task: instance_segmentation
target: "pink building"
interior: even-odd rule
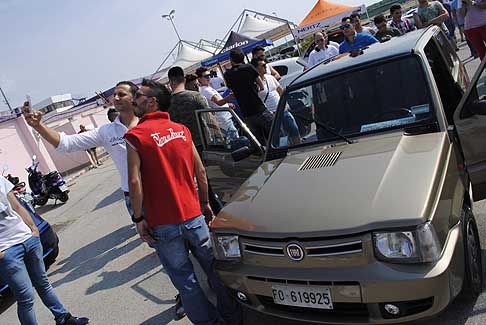
[[[53,146],[43,140],[36,131],[29,127],[21,114],[16,110],[14,114],[4,113],[0,115],[0,168],[8,167],[7,173],[19,177],[21,181],[27,181],[27,173],[25,170],[31,163],[32,155],[36,154],[40,169],[44,174],[54,169],[64,174],[75,171],[89,164],[88,154],[84,151],[76,152],[64,155],[57,154]],[[109,123],[106,114],[107,109],[96,105],[72,108],[72,109],[62,112],[51,112],[44,117],[44,122],[50,127],[58,131],[68,134],[76,134],[79,130],[79,125],[82,124],[91,129]],[[98,152],[99,157],[104,153],[104,149],[99,147]]]

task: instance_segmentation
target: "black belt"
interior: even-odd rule
[[[129,192],[125,192],[124,190],[124,196],[127,197],[129,196]]]

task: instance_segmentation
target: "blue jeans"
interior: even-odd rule
[[[238,322],[241,317],[241,313],[239,305],[230,295],[214,271],[213,266],[214,259],[208,226],[206,224],[204,216],[199,216],[183,223],[157,226],[153,229],[155,242],[154,247],[165,270],[176,288],[179,291],[186,313],[193,324],[217,324],[220,316],[229,323]],[[217,296],[218,305],[217,310],[208,300],[199,284],[191,261],[189,257],[189,249],[197,260],[207,276],[211,287]]]
[[[285,109],[283,115],[282,119],[282,123],[284,131],[286,131],[289,137],[300,137],[300,135],[298,127],[296,122],[293,116],[289,110]]]
[[[0,260],[0,276],[4,282],[8,284],[17,302],[17,309],[19,320],[22,325],[36,325],[37,323],[33,306],[34,304],[34,286],[41,299],[44,304],[53,314],[57,323],[62,323],[68,312],[60,302],[48,280],[43,260],[42,245],[39,237],[33,236],[22,243],[13,246],[4,251],[5,255]]]

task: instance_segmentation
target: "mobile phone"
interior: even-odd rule
[[[31,97],[28,95],[26,95],[26,103],[28,104],[27,108],[28,107],[29,112],[32,112],[33,109],[32,108]]]

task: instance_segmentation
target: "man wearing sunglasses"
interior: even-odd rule
[[[205,170],[192,139],[191,133],[186,126],[171,121],[167,112],[171,98],[169,91],[162,85],[154,81],[144,79],[135,99],[136,104],[135,113],[140,119],[140,123],[126,133],[130,194],[130,198],[134,211],[133,221],[142,240],[150,244],[155,248],[161,263],[173,284],[180,293],[190,321],[195,324],[218,325],[223,318],[228,324],[236,324],[240,318],[240,308],[219,279],[213,268],[214,258],[208,225],[212,221],[213,215],[209,202],[208,184]],[[201,288],[189,256],[189,250],[198,261],[205,273],[212,289],[216,295],[218,304],[216,308],[210,303]]]
[[[201,67],[196,70],[196,75],[197,75],[200,86],[199,90],[201,95],[206,98],[210,107],[215,109],[222,108],[229,108],[234,109],[234,104],[229,103],[234,97],[234,95],[229,95],[224,98],[213,88],[210,86],[211,74],[206,67]],[[220,129],[222,130],[225,136],[228,140],[236,138],[238,135],[237,130],[233,123],[232,116],[230,112],[216,112],[215,116],[219,124]]]
[[[310,53],[307,65],[307,69],[311,68],[316,65],[326,60],[339,54],[339,44],[334,42],[330,42],[326,32],[318,32],[314,34],[314,41],[316,45],[315,49]]]
[[[340,28],[343,32],[345,38],[343,42],[339,45],[339,53],[344,53],[353,52],[361,49],[379,41],[374,36],[367,34],[357,33],[349,17],[345,17],[342,21]]]

